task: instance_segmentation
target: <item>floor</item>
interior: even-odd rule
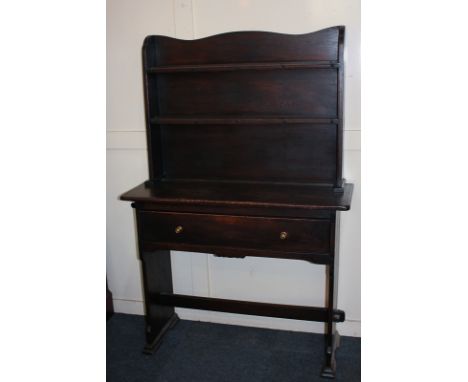
[[[151,356],[141,354],[144,343],[144,316],[115,314],[107,323],[107,382],[114,382],[232,382],[264,382],[327,381],[319,377],[323,359],[323,336],[318,334],[293,332],[225,325],[181,320],[165,337],[163,343],[156,353]],[[342,337],[341,346],[337,352],[337,375],[335,381],[344,381],[349,382],[360,381],[360,338]]]

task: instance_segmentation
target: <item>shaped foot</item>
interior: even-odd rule
[[[325,365],[322,369],[321,373],[321,377],[324,378],[330,379],[334,379],[336,375],[336,367],[334,364],[333,366]]]
[[[152,339],[145,344],[143,351],[144,354],[151,355],[155,353],[161,344],[165,334],[176,325],[179,320],[178,314],[174,313],[157,335]]]

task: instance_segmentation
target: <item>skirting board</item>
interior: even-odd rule
[[[176,308],[176,312],[182,320],[186,320],[207,322],[223,324],[282,330],[317,333],[324,333],[324,324],[316,322],[309,322],[297,320],[289,320],[277,318],[243,315],[190,309]],[[120,313],[144,315],[144,306],[142,301],[114,299],[114,308],[115,312]],[[337,323],[337,328],[341,335],[356,337],[361,337],[361,322],[357,320],[347,320],[342,323]]]

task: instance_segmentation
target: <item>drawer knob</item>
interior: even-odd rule
[[[287,239],[288,235],[288,233],[284,231],[280,233],[280,239],[283,240]]]
[[[179,225],[179,227],[178,225],[175,229],[175,233],[178,234],[182,232],[183,231],[183,227]]]

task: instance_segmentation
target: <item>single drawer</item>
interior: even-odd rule
[[[140,240],[154,242],[204,246],[247,248],[254,249],[291,252],[317,253],[322,254],[328,253],[330,249],[330,224],[329,220],[311,219],[293,219],[258,217],[201,214],[162,212],[138,211],[138,225]]]

